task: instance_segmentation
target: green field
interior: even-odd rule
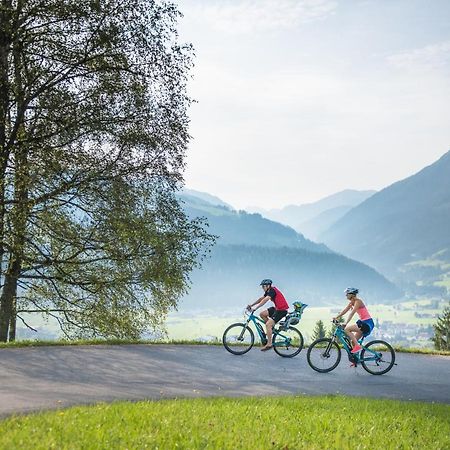
[[[91,407],[75,407],[70,409],[11,418],[0,421],[0,448],[5,449],[157,449],[294,449],[446,449],[450,448],[450,405],[331,396],[323,397],[296,397],[292,396],[236,399],[193,399],[104,404]]]
[[[230,323],[237,322],[242,322],[244,318],[243,311],[240,315],[230,311],[229,315],[223,314],[219,317],[213,313],[196,314],[188,313],[172,313],[167,320],[167,327],[170,340],[171,339],[221,339],[223,332]],[[389,320],[393,325],[400,324],[409,324],[427,326],[432,325],[437,320],[433,317],[419,318],[415,316],[415,312],[424,312],[433,315],[441,313],[445,303],[441,301],[439,309],[425,309],[430,302],[429,300],[421,300],[400,303],[396,305],[367,305],[374,320],[378,319],[381,324]],[[318,320],[322,320],[328,330],[331,326],[331,320],[341,309],[334,307],[307,307],[300,322],[297,326],[302,332],[305,338],[306,342],[310,342],[315,325]],[[431,341],[422,342],[418,340],[415,345],[432,347]],[[343,303],[342,308],[346,305]]]
[[[224,331],[231,323],[244,321],[244,304],[241,311],[232,310],[219,312],[209,311],[202,312],[189,310],[185,312],[174,312],[169,314],[166,323],[169,340],[200,340],[210,342],[221,339]],[[368,304],[368,308],[375,320],[378,319],[379,323],[383,325],[389,321],[391,330],[406,329],[406,325],[428,327],[436,321],[435,315],[440,314],[448,302],[438,302],[438,308],[430,309],[430,300],[424,299],[390,305],[374,305]],[[307,307],[300,322],[297,326],[304,335],[306,344],[311,342],[311,338],[316,322],[321,319],[328,330],[331,326],[331,320],[345,305],[344,301],[340,307]],[[45,321],[37,316],[30,316],[25,319],[33,326],[39,329],[39,333],[29,333],[24,336],[19,330],[19,340],[26,339],[34,339],[47,340],[56,339],[59,335],[59,328],[55,321]],[[428,337],[421,336],[411,342],[403,341],[392,343],[405,347],[432,348],[432,343]],[[416,317],[417,312],[428,314],[428,317]],[[45,335],[45,331],[53,333],[49,336]],[[414,330],[410,332],[414,335]]]
[[[439,281],[435,282],[435,285],[447,288],[447,289],[450,293],[450,274],[445,274],[447,275],[443,275],[441,281]]]

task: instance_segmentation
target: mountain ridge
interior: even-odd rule
[[[348,212],[328,229],[320,235],[321,240],[334,249],[373,266],[384,273],[395,270],[397,266],[424,258],[450,247],[450,234],[447,230],[450,222],[450,150],[436,161],[410,176],[394,183],[375,194]]]
[[[205,217],[209,224],[209,232],[219,236],[218,242],[211,252],[211,258],[203,262],[201,270],[196,270],[192,275],[192,289],[183,304],[195,308],[219,307],[224,295],[221,291],[217,292],[217,286],[227,283],[240,293],[236,303],[243,301],[239,298],[254,291],[254,284],[268,276],[278,280],[286,287],[288,294],[305,296],[318,304],[324,304],[341,298],[343,289],[348,285],[359,283],[365,286],[371,295],[378,300],[391,300],[402,295],[401,291],[384,277],[373,269],[359,262],[333,252],[324,245],[312,242],[288,226],[267,219],[258,214],[250,214],[243,211],[235,211],[225,207],[212,204],[204,200],[184,194],[181,198],[184,208],[190,217]]]
[[[279,209],[266,210],[259,208],[252,208],[250,211],[259,213],[268,218],[290,226],[303,234],[302,224],[310,221],[326,211],[338,207],[343,206],[352,207],[360,203],[375,193],[377,191],[369,190],[362,190],[346,189],[332,194],[313,202],[297,205],[291,204]],[[326,228],[326,225],[320,225]]]

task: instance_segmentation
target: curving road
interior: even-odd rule
[[[134,345],[121,346],[93,346],[47,347],[12,349],[0,349],[0,416],[39,410],[123,399],[129,400],[208,396],[232,396],[302,394],[312,395],[340,393],[350,395],[450,403],[450,357],[409,354],[397,354],[397,365],[386,375],[374,376],[367,373],[360,367],[353,369],[343,357],[338,369],[328,374],[319,374],[310,369],[306,360],[306,349],[293,359],[281,358],[273,352],[261,352],[256,347],[244,356],[233,356],[219,346]]]

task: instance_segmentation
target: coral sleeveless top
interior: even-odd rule
[[[357,310],[356,311],[360,318],[360,320],[366,320],[371,319],[371,316],[367,309],[365,305],[364,306],[360,308]]]

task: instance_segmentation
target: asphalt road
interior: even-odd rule
[[[104,401],[173,398],[178,397],[278,395],[292,394],[303,395],[333,394],[338,393],[357,396],[450,403],[450,357],[409,354],[397,354],[397,365],[387,374],[380,376],[369,375],[360,367],[350,369],[348,361],[344,357],[336,370],[327,374],[320,374],[309,368],[306,359],[306,349],[293,359],[281,358],[272,351],[263,353],[256,347],[244,356],[233,356],[219,346],[134,345],[124,346],[85,346],[0,349],[0,416],[46,409],[60,408],[78,404],[90,404]]]

